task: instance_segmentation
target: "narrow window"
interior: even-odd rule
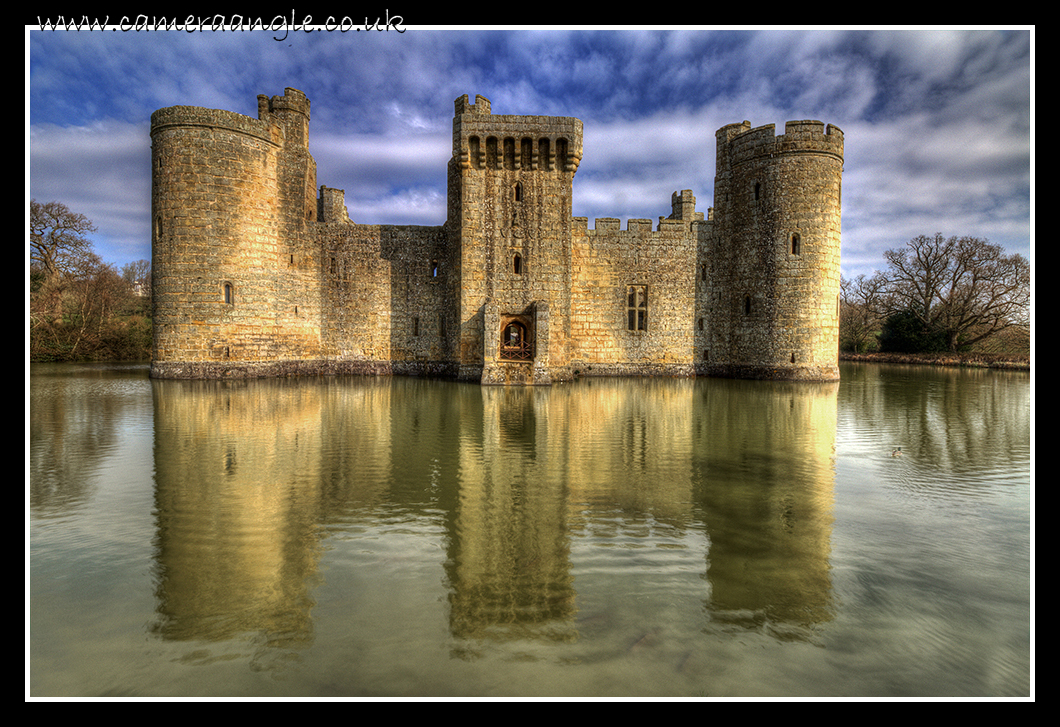
[[[702,331],[703,329],[704,331],[703,319],[699,318],[697,322],[698,330]]]
[[[226,305],[234,305],[234,288],[230,282],[225,282],[223,288],[224,301]]]
[[[792,364],[796,363],[796,356],[794,352],[791,353],[790,361]]]
[[[700,267],[700,271],[701,281],[707,281],[707,267],[704,263]]]
[[[514,199],[517,203],[522,201],[522,187],[521,182],[517,182],[514,187]]]
[[[627,287],[627,329],[633,331],[646,331],[648,310],[647,299],[647,286],[641,285],[632,285]]]
[[[514,274],[518,275],[522,275],[522,259],[519,254],[515,254],[513,260],[513,270]]]
[[[754,200],[757,201],[760,199],[761,187],[760,183],[756,182],[754,185]]]
[[[437,260],[432,260],[430,266],[430,277],[433,279],[437,279],[439,272],[439,264]]]
[[[750,296],[745,296],[744,305],[744,311],[745,315],[750,315],[751,311],[751,300]]]
[[[801,242],[799,234],[796,233],[792,235],[791,242],[791,255],[800,255],[800,242]]]
[[[413,317],[413,335],[419,337],[419,324],[420,320],[419,317]]]

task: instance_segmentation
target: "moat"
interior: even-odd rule
[[[842,363],[842,381],[823,384],[704,379],[588,379],[551,387],[496,387],[412,378],[321,377],[232,381],[151,380],[146,365],[31,365],[29,387],[29,521],[28,696],[577,697],[973,697],[1031,695],[1032,386],[1027,372]]]

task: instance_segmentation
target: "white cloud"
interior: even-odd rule
[[[93,237],[97,252],[105,261],[118,264],[150,257],[150,145],[148,125],[105,120],[81,127],[64,127],[44,123],[30,129],[30,185],[33,197],[42,202],[58,200],[74,211],[86,215],[96,226],[99,232]]]

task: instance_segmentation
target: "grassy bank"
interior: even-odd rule
[[[960,354],[941,353],[931,354],[869,353],[858,354],[840,351],[840,360],[847,361],[879,363],[893,363],[947,366],[958,366],[982,368],[997,368],[1015,370],[1030,370],[1030,357],[1025,355],[976,353]]]

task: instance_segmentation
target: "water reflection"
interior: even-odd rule
[[[563,639],[572,638],[575,601],[566,524],[567,457],[562,443],[565,425],[552,419],[550,390],[535,388],[488,387],[469,394],[469,405],[460,422],[458,480],[446,484],[457,492],[450,525],[446,570],[449,588],[451,634],[461,638],[528,638]]]
[[[950,696],[1027,695],[1030,682],[1030,385],[1025,374],[861,365],[844,367],[839,386],[761,382],[591,379],[549,388],[499,388],[412,379],[331,378],[232,382],[150,381],[145,367],[33,366],[29,447],[31,686],[34,695],[446,695],[722,695]]]
[[[146,384],[143,367],[96,364],[77,364],[62,366],[34,366],[30,393],[29,442],[29,508],[35,517],[63,517],[75,512],[92,497],[93,476],[103,462],[119,445],[121,424],[151,405],[142,395]]]
[[[318,465],[321,442],[320,398],[288,382],[196,382],[154,383],[158,581],[156,590],[159,618],[154,632],[166,639],[217,641],[250,631],[265,635],[269,644],[289,645],[311,641],[312,630],[310,585],[317,566],[319,546],[315,531],[320,512],[320,486],[304,486]]]
[[[581,590],[575,578],[600,548],[638,553],[639,563],[618,558],[594,565],[583,581],[627,590],[632,575],[688,570],[689,548],[696,552],[698,579],[680,578],[676,587],[693,590],[703,606],[701,629],[715,622],[788,634],[830,618],[829,554],[837,384],[594,380],[553,388],[505,388],[405,379],[348,379],[220,382],[153,381],[157,520],[157,634],[165,639],[225,640],[242,633],[261,633],[268,645],[312,644],[314,593],[326,580],[318,570],[322,551],[333,541],[373,533],[368,540],[425,529],[445,552],[435,566],[447,583],[449,631],[457,639],[577,640]],[[378,559],[351,557],[363,575],[403,562],[400,553]],[[582,563],[571,555],[575,539],[592,544]]]
[[[1030,473],[1031,392],[1028,372],[998,372],[986,369],[966,369],[920,366],[880,365],[844,367],[844,398],[840,425],[846,450],[874,460],[901,446],[903,454],[900,462],[878,469],[878,475],[899,491],[914,497],[942,500],[990,495],[998,487],[1026,481],[1023,477],[1013,477],[1013,472]]]
[[[766,624],[789,636],[800,632],[783,628],[787,625],[806,627],[831,619],[830,542],[833,517],[834,467],[838,383],[808,384],[719,381],[698,389],[701,400],[695,430],[696,495],[711,541],[707,576],[711,585],[710,609],[715,619],[753,626]]]

